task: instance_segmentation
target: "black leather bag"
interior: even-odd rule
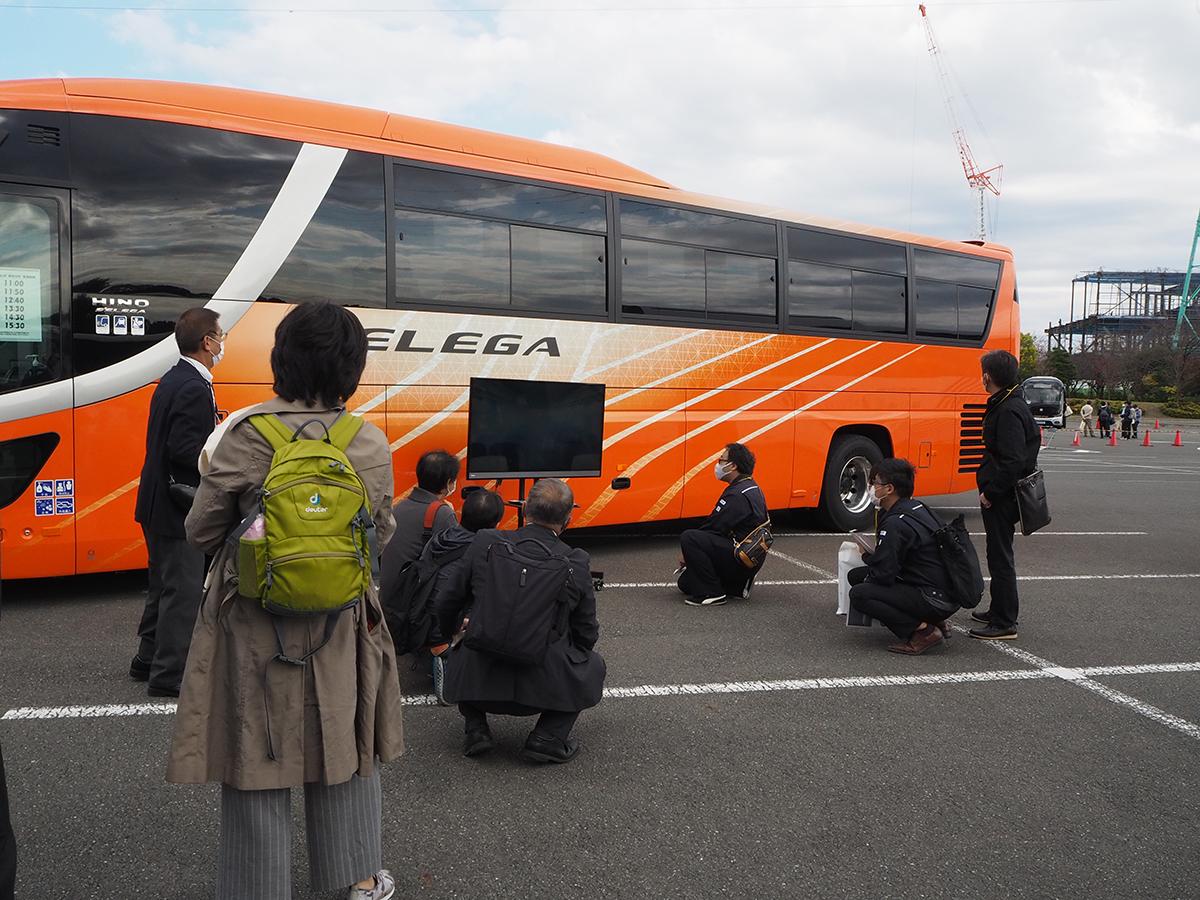
[[[177,481],[171,476],[167,488],[170,499],[181,511],[188,512],[192,507],[198,487]]]
[[[739,541],[735,541],[734,550],[734,556],[740,564],[748,569],[755,570],[762,566],[774,541],[769,516],[765,522],[757,526],[748,534]]]
[[[1015,489],[1022,535],[1028,536],[1036,532],[1050,523],[1051,517],[1047,499],[1043,472],[1039,469],[1017,482]]]

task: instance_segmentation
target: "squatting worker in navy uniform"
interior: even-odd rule
[[[909,655],[919,655],[950,636],[947,618],[958,610],[946,595],[946,574],[933,540],[933,534],[941,525],[921,502],[913,498],[915,471],[907,459],[882,460],[871,472],[869,491],[877,508],[881,510],[875,548],[863,554],[864,566],[852,569],[848,574],[850,603],[856,610],[888,627],[902,642],[888,646],[888,651]]]
[[[523,508],[527,524],[513,532],[479,530],[451,584],[438,594],[437,609],[443,634],[456,634],[469,616],[474,598],[484,596],[488,575],[488,548],[497,541],[531,539],[542,542],[553,554],[566,556],[571,566],[571,579],[565,583],[569,613],[567,630],[550,643],[541,665],[522,666],[458,643],[446,656],[445,700],[458,705],[465,722],[464,755],[471,757],[484,753],[496,746],[486,719],[489,713],[517,716],[540,716],[520,755],[530,762],[568,763],[576,754],[580,745],[570,734],[580,712],[599,704],[606,675],[606,661],[593,649],[600,635],[588,553],[568,546],[559,536],[568,527],[574,506],[572,490],[563,480],[543,477],[532,486]]]
[[[681,552],[678,585],[690,606],[712,606],[724,604],[729,596],[746,596],[756,571],[750,572],[734,557],[734,544],[767,520],[768,513],[764,494],[752,478],[756,459],[748,447],[732,442],[725,447],[714,467],[714,477],[727,484],[708,519],[698,528],[684,531],[680,537]]]
[[[986,556],[991,581],[989,610],[972,612],[971,617],[984,625],[969,632],[976,639],[1011,640],[1017,637],[1018,597],[1013,545],[1015,526],[1019,516],[1015,490],[1017,481],[1035,471],[1040,444],[1040,432],[1020,389],[1017,358],[1002,349],[986,353],[981,360],[983,386],[989,395],[983,421],[984,456],[976,475],[983,521],[986,533]]]
[[[273,617],[255,600],[237,594],[236,553],[226,539],[232,529],[254,511],[274,454],[271,445],[247,418],[235,422],[218,441],[186,522],[188,537],[199,550],[215,553],[211,577],[197,621],[177,712],[167,771],[169,783],[221,783],[221,809],[215,894],[218,900],[291,900],[292,788],[303,788],[310,880],[316,892],[342,891],[347,900],[385,900],[394,894],[394,880],[382,867],[380,766],[403,752],[401,697],[394,651],[374,585],[360,602],[339,614],[328,640],[301,667],[270,662],[280,651],[297,658],[323,642],[327,617]],[[361,323],[344,308],[325,303],[305,303],[292,309],[278,324],[270,360],[276,396],[252,410],[275,415],[288,427],[316,440],[345,413],[345,402],[356,391],[367,359],[367,338]],[[393,531],[391,453],[383,431],[365,421],[344,451],[365,487],[379,543],[384,544]]]
[[[205,552],[187,543],[184,527],[187,501],[171,494],[171,481],[195,487],[200,481],[198,462],[201,449],[214,428],[217,416],[211,372],[223,356],[224,337],[216,311],[202,307],[185,310],[176,323],[174,334],[182,359],[162,377],[152,396],[149,410],[145,456],[136,502],[135,519],[142,527],[149,558],[149,589],[138,631],[139,645],[130,665],[130,677],[147,682],[149,696],[178,696],[196,616],[200,603],[205,567]]]

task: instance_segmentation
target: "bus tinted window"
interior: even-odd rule
[[[263,293],[263,298],[294,302],[326,300],[342,305],[383,307],[386,295],[385,206],[382,157],[372,154],[349,152],[319,208],[284,264]]]
[[[620,221],[622,235],[691,244],[716,249],[724,249],[771,256],[776,256],[777,244],[775,226],[771,223],[753,221],[622,199],[620,203]]]
[[[788,258],[901,275],[907,275],[906,247],[900,245],[799,228],[788,228]]]
[[[904,333],[907,329],[906,298],[905,278],[901,277],[854,270],[852,280],[852,297],[853,329],[874,332]]]
[[[788,264],[789,277],[788,298],[790,324],[800,328],[851,328],[852,270],[809,263],[792,262]]]
[[[397,164],[394,170],[395,204],[399,207],[477,215],[530,223],[601,232],[606,230],[606,203],[602,195],[563,190],[525,183]]]
[[[980,259],[958,254],[932,251],[918,248],[914,250],[915,273],[918,277],[995,289],[1000,271],[1000,263],[992,260]]]
[[[604,237],[513,225],[511,229],[511,279],[512,305],[528,309],[588,313],[602,316],[606,308],[606,262]]]
[[[509,225],[466,218],[405,211],[396,213],[396,294],[398,300],[497,307],[509,303]]]
[[[700,249],[625,239],[622,243],[622,311],[626,313],[649,315],[671,315],[690,314],[703,317],[705,308],[705,252]]]
[[[57,201],[47,198],[0,192],[0,393],[52,381],[61,377],[61,332],[59,266],[59,213]]]
[[[776,316],[776,287],[775,282],[776,260],[711,251],[705,253],[706,283],[706,308],[709,317],[733,321],[760,320],[766,323],[774,323]]]
[[[954,338],[958,336],[958,289],[957,285],[919,279],[916,282],[916,328],[918,335],[925,336]]]
[[[976,340],[983,337],[995,291],[976,287],[958,286],[958,321],[960,338]]]

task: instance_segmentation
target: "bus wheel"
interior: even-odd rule
[[[819,511],[823,523],[832,530],[844,532],[869,529],[874,523],[874,509],[867,494],[870,471],[883,458],[881,450],[875,442],[861,435],[844,435],[835,439],[828,455],[823,479]]]

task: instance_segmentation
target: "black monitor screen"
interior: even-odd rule
[[[470,384],[468,427],[467,477],[471,479],[533,477],[596,477],[600,475],[603,434],[604,384],[593,384],[472,378]]]

